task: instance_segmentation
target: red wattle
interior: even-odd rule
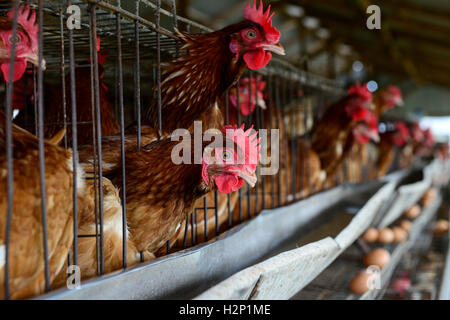
[[[250,110],[249,105],[248,103],[244,103],[240,104],[240,110],[242,115],[244,116],[248,116],[250,114]]]
[[[215,183],[220,193],[222,193],[226,194],[235,191],[239,190],[242,186],[244,182],[244,180],[237,177],[238,176],[228,174],[225,174],[215,177]]]
[[[13,83],[14,82],[20,79],[24,73],[26,69],[27,63],[25,59],[16,59],[16,60],[14,64]],[[4,78],[6,82],[10,82],[9,75],[10,67],[10,63],[3,63],[2,65],[1,63],[1,68],[3,75]]]
[[[371,138],[359,132],[358,130],[354,129],[353,132],[354,137],[355,137],[360,144],[365,144],[369,142]]]
[[[261,49],[253,51],[248,52],[243,55],[244,60],[246,63],[249,69],[254,70],[264,67],[268,64],[272,56],[270,52],[265,52],[261,47]]]

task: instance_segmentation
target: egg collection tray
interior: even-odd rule
[[[352,258],[355,242],[367,228],[378,224],[390,210],[398,195],[398,189],[409,187],[411,197],[418,200],[423,193],[435,180],[436,175],[445,176],[448,182],[448,171],[439,171],[440,166],[433,162],[419,170],[411,171],[406,174],[384,179],[384,183],[376,192],[360,197],[353,197],[352,200],[360,203],[340,201],[341,205],[330,209],[317,218],[322,217],[321,224],[315,225],[312,219],[310,228],[297,235],[296,239],[283,247],[279,254],[241,271],[200,295],[197,299],[289,299],[305,287],[314,282],[318,276],[327,275],[329,266],[337,259],[342,262],[341,271],[338,264],[337,270],[331,269],[330,274],[331,281],[327,278],[322,282],[328,286],[334,282],[338,288],[344,283],[346,289],[350,280],[346,278],[352,275],[346,262],[353,263],[345,258],[349,253]],[[417,218],[411,230],[410,239],[407,243],[396,246],[390,245],[392,266],[396,264],[413,240],[416,233],[420,233],[424,220],[434,212],[427,209],[424,214]],[[330,294],[338,295],[332,298],[349,299],[352,298],[339,290],[328,290]],[[388,266],[382,272],[383,278],[388,278],[392,269]],[[362,269],[362,256],[356,266],[357,271]],[[336,277],[340,273],[344,274],[342,278]],[[353,210],[353,218],[349,217]],[[410,205],[406,203],[405,208]]]
[[[349,289],[349,285],[354,276],[359,272],[364,269],[363,259],[365,252],[358,243],[354,243],[342,254],[322,273],[307,286],[292,298],[296,300],[350,300],[359,299],[364,300],[381,298],[383,295],[394,271],[404,254],[410,250],[413,246],[420,246],[423,234],[430,225],[434,219],[437,211],[442,202],[442,198],[440,195],[432,204],[424,209],[420,217],[413,222],[408,241],[394,245],[371,245],[371,249],[378,247],[384,248],[390,252],[391,258],[389,262],[382,270],[380,276],[380,288],[372,291],[369,291],[362,295],[353,294]]]

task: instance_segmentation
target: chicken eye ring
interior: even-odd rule
[[[252,29],[251,29],[247,31],[246,34],[247,38],[252,39],[256,37],[256,31]]]
[[[13,37],[12,33],[8,38],[8,40],[10,44],[14,44],[15,41],[16,45],[18,43],[20,43],[21,39],[19,35],[17,35],[14,37]]]
[[[226,150],[222,150],[220,154],[220,158],[225,162],[230,161],[228,160],[232,159],[232,153],[230,151]]]

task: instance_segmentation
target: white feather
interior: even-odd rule
[[[164,84],[168,81],[183,74],[185,70],[183,69],[180,70],[169,75],[162,83],[163,84]]]
[[[4,266],[5,262],[5,245],[1,245],[0,248],[0,269]]]

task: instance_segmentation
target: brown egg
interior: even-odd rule
[[[403,242],[407,239],[408,235],[408,233],[402,228],[397,226],[392,228],[394,235],[394,242],[398,243]]]
[[[420,215],[421,211],[421,210],[420,206],[416,204],[411,207],[403,213],[403,216],[410,219],[414,219],[418,217]]]
[[[366,255],[363,260],[364,265],[368,267],[374,265],[380,267],[378,268],[382,268],[389,262],[390,258],[390,255],[388,251],[382,248],[377,248],[367,254]]]
[[[434,233],[437,235],[442,235],[448,232],[449,228],[449,224],[448,220],[440,219],[436,221],[434,229]]]
[[[434,188],[430,188],[425,192],[420,200],[421,205],[426,206],[430,205],[435,199],[437,195],[437,190]]]
[[[374,277],[375,275],[374,273],[366,271],[367,270],[362,270],[352,279],[349,285],[349,288],[353,293],[358,294],[362,294],[369,290],[369,282],[371,281],[371,277]]]
[[[364,234],[363,233],[362,239],[367,242],[370,243],[376,242],[378,238],[379,233],[378,230],[372,227],[368,228]]]
[[[378,242],[383,243],[392,243],[394,240],[394,235],[393,231],[389,228],[387,228],[387,227],[380,230],[379,229]]]
[[[409,232],[411,228],[412,224],[409,220],[401,220],[399,223],[399,227],[401,227],[403,229],[407,232]]]

